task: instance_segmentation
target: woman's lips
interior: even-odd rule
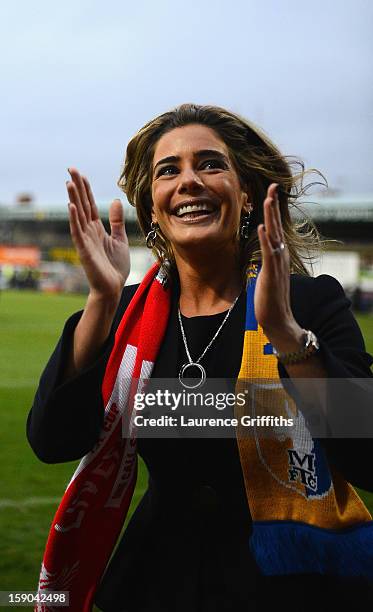
[[[186,224],[191,224],[202,223],[210,220],[216,216],[219,210],[215,210],[212,212],[207,213],[201,212],[195,212],[187,213],[181,217],[176,216],[178,215],[173,215],[175,219],[179,222]]]

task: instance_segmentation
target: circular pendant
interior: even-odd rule
[[[205,383],[206,377],[206,372],[203,366],[198,363],[193,362],[191,363],[187,363],[182,366],[179,373],[179,381],[185,388],[189,389],[193,389],[197,388],[201,386]],[[184,380],[189,380],[187,379],[183,379],[186,370],[191,367],[197,367],[200,371],[201,379],[197,380],[197,384],[186,384]],[[197,379],[189,379],[190,381],[193,381]]]

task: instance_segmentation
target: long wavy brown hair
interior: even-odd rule
[[[145,237],[150,230],[152,201],[151,190],[153,157],[156,144],[164,134],[176,128],[192,124],[200,124],[214,130],[227,147],[242,187],[251,193],[253,209],[250,220],[251,233],[248,239],[242,239],[238,228],[237,236],[239,265],[244,281],[248,262],[260,262],[261,255],[256,226],[263,222],[263,203],[270,183],[278,183],[279,204],[286,243],[289,250],[292,272],[310,274],[304,262],[311,263],[323,245],[315,225],[304,216],[297,221],[291,218],[290,209],[295,208],[299,210],[298,201],[311,185],[327,183],[322,174],[316,170],[305,170],[301,160],[284,156],[262,130],[242,117],[220,107],[190,104],[184,104],[149,121],[128,143],[124,165],[118,183],[130,203],[136,207],[139,224]],[[172,245],[158,227],[156,241],[153,248],[154,255],[169,277],[176,266]],[[324,182],[316,181],[304,186],[304,177],[311,173],[316,173]]]

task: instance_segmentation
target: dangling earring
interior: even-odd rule
[[[146,238],[146,244],[148,248],[153,248],[155,245],[156,240],[157,236],[157,230],[159,227],[158,223],[154,222],[151,222],[151,229],[147,235]]]
[[[158,236],[157,231],[159,227],[158,223],[154,222],[151,222],[151,228],[149,232],[146,237],[146,243],[147,247],[151,249],[155,247],[157,254],[158,258],[160,261],[159,280],[164,287],[168,286],[171,267],[171,262],[165,255],[156,245],[156,240]]]
[[[169,283],[171,267],[171,263],[169,259],[165,257],[164,257],[161,264],[159,274],[160,272],[160,280],[161,284],[165,287],[167,287]]]
[[[248,239],[250,235],[250,225],[251,209],[248,213],[242,216],[241,221],[240,234],[243,239]]]

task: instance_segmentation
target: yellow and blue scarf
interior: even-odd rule
[[[247,496],[253,523],[253,529],[250,546],[256,560],[262,572],[267,575],[311,573],[351,576],[364,576],[373,578],[373,524],[371,516],[352,486],[334,469],[328,464],[324,450],[319,440],[311,437],[302,414],[283,387],[278,372],[277,361],[271,345],[256,320],[254,310],[254,297],[258,266],[250,266],[248,273],[246,318],[243,355],[236,390],[240,390],[244,386],[250,389],[249,400],[244,410],[254,418],[266,415],[283,416],[283,419],[293,418],[294,428],[274,427],[269,435],[259,426],[255,426],[251,435],[246,435],[241,426],[237,431],[237,440]],[[237,416],[242,416],[243,410],[236,408]]]

